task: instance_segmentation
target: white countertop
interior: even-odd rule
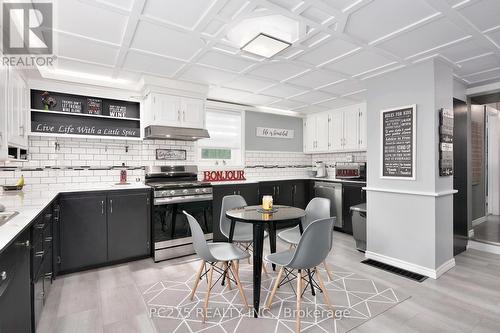
[[[31,191],[24,190],[22,191],[11,191],[13,192],[0,191],[0,202],[6,207],[6,211],[16,211],[20,214],[14,216],[11,220],[0,226],[0,252],[18,236],[22,231],[26,229],[39,213],[49,205],[56,197],[60,193],[64,193],[88,191],[99,191],[141,189],[151,188],[141,183],[132,183],[129,185],[98,184],[92,184],[82,187],[76,187],[70,183],[65,186],[57,189],[46,191],[35,190]]]
[[[322,181],[343,183],[366,184],[366,181],[352,180],[328,178],[304,177],[296,176],[290,177],[268,177],[252,178],[240,181],[232,181],[214,182],[210,183],[214,186],[223,185],[250,184],[271,181],[276,181],[297,180],[309,180]]]

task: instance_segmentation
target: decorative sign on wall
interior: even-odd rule
[[[484,149],[483,145],[484,135],[484,126],[482,122],[473,120],[471,123],[471,142],[472,164],[472,184],[475,185],[480,184],[483,178],[483,171]]]
[[[416,148],[416,105],[412,105],[381,111],[381,124],[381,178],[387,178],[415,180]]]
[[[70,100],[62,99],[61,103],[62,111],[62,112],[77,113],[82,113],[82,102],[80,101]]]
[[[186,150],[165,149],[156,149],[156,159],[159,160],[186,160]]]
[[[256,130],[256,135],[259,137],[279,138],[284,139],[293,139],[294,137],[294,130],[286,129],[271,128],[263,127],[257,127]]]
[[[454,114],[452,110],[448,109],[441,109],[439,113],[439,118],[440,122],[439,129],[439,176],[449,176],[453,175],[453,141],[454,119]]]
[[[88,114],[97,115],[101,115],[102,113],[102,101],[101,99],[93,98],[87,98],[87,110]]]
[[[127,110],[126,106],[120,105],[109,105],[109,113],[111,117],[122,118],[126,117],[127,111]]]
[[[204,171],[203,173],[204,177],[203,181],[209,182],[228,181],[237,181],[246,180],[244,173],[244,170],[225,170],[223,171]]]
[[[140,128],[131,128],[121,127],[116,125],[103,123],[76,123],[70,119],[58,119],[54,120],[33,119],[32,117],[31,126],[32,132],[47,133],[59,134],[78,135],[110,136],[115,137],[140,137]]]

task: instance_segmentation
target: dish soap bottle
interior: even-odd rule
[[[120,172],[120,183],[124,184],[127,183],[127,171],[125,167],[125,163],[122,163],[122,168]]]

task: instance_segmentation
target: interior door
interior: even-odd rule
[[[468,235],[468,218],[467,195],[468,188],[467,185],[468,181],[467,158],[467,135],[468,131],[467,122],[467,103],[457,99],[453,99],[454,109],[454,165],[453,188],[459,191],[454,195],[453,204],[454,254],[456,255],[466,250]]]
[[[335,150],[335,151],[343,149],[343,117],[342,112],[331,112],[330,115],[329,129],[330,145],[330,150]]]

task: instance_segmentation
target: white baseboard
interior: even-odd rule
[[[467,250],[472,249],[473,249],[494,254],[499,254],[500,256],[500,246],[471,240],[468,240]]]
[[[483,216],[483,217],[478,218],[472,221],[472,226],[474,227],[484,222],[486,222],[487,218],[487,216]]]
[[[452,258],[436,269],[433,269],[411,263],[395,258],[390,257],[372,252],[366,250],[365,254],[365,258],[371,259],[400,268],[429,277],[435,279],[439,278],[443,274],[450,269],[455,266],[455,260],[456,259]]]

